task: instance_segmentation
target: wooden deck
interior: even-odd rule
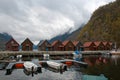
[[[22,55],[25,56],[34,55],[32,56],[36,55],[40,55],[43,56],[43,54],[49,54],[51,56],[58,56],[56,55],[60,56],[73,55],[73,52],[75,51],[0,51],[0,59],[3,59],[10,56]],[[105,53],[109,53],[111,51],[81,51],[81,54],[86,55],[100,55],[104,53],[105,55]],[[116,52],[115,54],[119,54],[120,52]],[[112,54],[113,54],[113,53],[112,52]]]

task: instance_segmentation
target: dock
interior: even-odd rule
[[[6,75],[8,75],[12,73],[12,71],[14,68],[15,63],[13,62],[14,63],[9,63],[7,67],[6,68]]]
[[[29,56],[34,57],[35,56],[39,57],[43,57],[44,54],[48,54],[51,56],[49,57],[54,57],[58,56],[62,57],[67,56],[73,56],[73,52],[75,51],[0,51],[0,59],[3,59],[7,57],[12,56],[22,55],[22,57],[29,57],[27,56],[31,57]],[[83,55],[100,55],[105,53],[109,53],[111,51],[81,51],[79,52]]]
[[[33,62],[35,64],[39,67],[38,68],[36,72],[41,73],[42,73],[42,67],[48,67],[47,62],[48,61],[53,61],[53,62],[65,64],[67,67],[66,61],[67,62],[77,63],[80,67],[84,67],[88,66],[88,64],[84,62],[80,61],[77,61],[69,59],[65,59],[63,60],[45,60]],[[14,62],[11,62],[7,65],[5,69],[6,69],[6,75],[10,75],[12,73],[13,69],[24,69],[24,64],[23,66],[24,61],[16,62],[18,61]],[[2,68],[6,66],[1,66],[1,69],[4,69]],[[66,71],[67,69],[67,68],[66,66]]]
[[[71,62],[79,64],[81,67],[87,67],[89,65],[85,62],[79,61],[69,59],[66,59],[62,60],[56,60],[56,62],[64,62],[62,63],[67,62]]]

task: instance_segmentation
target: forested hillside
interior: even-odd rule
[[[89,41],[99,41],[97,40],[104,41],[109,41],[116,42],[118,47],[120,46],[120,36],[119,38],[120,34],[120,0],[116,0],[115,2],[112,2],[104,6],[98,8],[92,15],[89,21],[88,22],[83,28],[80,32],[78,36],[78,39],[84,41],[82,42]]]

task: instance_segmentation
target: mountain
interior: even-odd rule
[[[66,39],[67,40],[78,40],[78,37],[77,39],[79,32],[80,34],[81,29],[83,28],[84,24],[82,24],[81,27],[76,30],[69,35]]]
[[[57,37],[53,37],[50,41],[49,39],[49,42],[54,42],[52,41],[58,40],[62,41],[66,40],[66,38],[70,35],[69,32],[64,33],[66,34],[55,36]]]
[[[13,37],[7,33],[0,33],[0,51],[3,50],[5,50],[5,43]]]
[[[82,24],[79,29],[76,30],[71,33],[69,33],[69,31],[62,35],[57,36],[51,39],[49,42],[52,42],[56,40],[64,41],[65,40],[76,40],[78,36],[77,36],[82,28],[84,24]]]
[[[78,39],[84,41],[82,42],[89,41],[109,41],[116,42],[118,47],[120,46],[120,36],[119,38],[120,32],[120,0],[116,0],[115,2],[112,2],[104,6],[99,7],[92,15],[89,21],[88,22],[82,29],[78,35]]]

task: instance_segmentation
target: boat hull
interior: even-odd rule
[[[64,70],[67,66],[64,64],[51,61],[47,61],[48,66],[55,69],[59,69],[60,71],[60,69]]]
[[[27,62],[29,61],[25,62],[24,61],[24,65],[23,63],[25,69],[28,71],[33,71],[33,72],[37,71],[37,65],[32,62]]]

